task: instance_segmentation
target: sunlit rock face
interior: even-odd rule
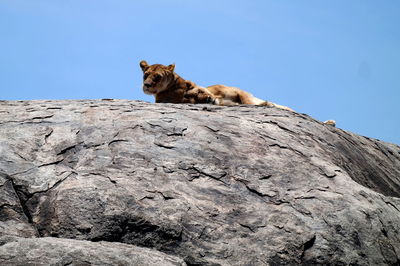
[[[13,265],[34,262],[38,265],[176,265],[292,265],[300,264],[367,265],[399,265],[400,259],[400,146],[360,136],[322,123],[306,115],[274,108],[251,106],[220,107],[211,105],[157,104],[124,100],[76,100],[72,101],[40,101],[0,102],[0,265]]]

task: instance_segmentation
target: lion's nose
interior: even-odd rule
[[[144,87],[149,88],[151,87],[151,83],[144,83],[144,85],[143,83]]]

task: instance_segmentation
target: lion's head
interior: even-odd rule
[[[219,102],[218,98],[213,95],[207,88],[197,86],[185,92],[184,96],[183,97],[183,102],[186,103],[191,103],[195,104],[200,103],[198,104],[204,103],[219,104]]]
[[[143,91],[147,94],[154,95],[161,92],[167,90],[168,86],[174,79],[174,72],[175,64],[173,64],[166,66],[159,64],[150,65],[144,60],[140,62],[140,66],[143,72]]]

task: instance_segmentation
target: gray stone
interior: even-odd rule
[[[46,237],[42,238],[29,238],[7,237],[2,237],[0,240],[0,264],[4,266],[9,265],[21,265],[25,266],[30,265],[34,266],[43,265],[108,265],[112,266],[117,265],[124,265],[151,266],[155,265],[176,266],[180,266],[187,265],[181,259],[153,250],[120,243],[100,242],[93,242],[81,240],[66,239]]]
[[[0,234],[5,239],[0,249],[0,257],[5,261],[24,263],[7,257],[10,248],[16,254],[56,245],[54,252],[45,253],[56,264],[65,265],[57,259],[58,253],[72,245],[82,245],[85,254],[99,264],[117,264],[128,258],[125,251],[105,261],[106,250],[113,250],[146,247],[146,254],[159,254],[159,258],[180,264],[179,257],[189,265],[291,265],[295,264],[372,265],[400,265],[400,146],[357,135],[319,122],[306,115],[273,108],[254,106],[223,107],[208,105],[149,104],[144,102],[121,100],[82,100],[78,101],[44,101],[0,102]],[[81,263],[74,250],[69,250],[68,263]],[[21,255],[21,259],[33,260]]]

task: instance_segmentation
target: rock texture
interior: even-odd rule
[[[2,237],[0,240],[0,259],[1,265],[70,265],[108,265],[112,266],[117,265],[147,265],[152,266],[156,265],[171,266],[186,265],[181,259],[153,250],[119,243],[99,242],[94,242],[78,240],[44,237],[46,238],[29,238],[7,237]]]
[[[45,101],[0,102],[0,265],[79,265],[91,263],[95,265],[302,265],[319,264],[348,265],[400,265],[400,146],[360,136],[321,123],[305,115],[272,108],[252,106],[223,107],[207,105],[152,104],[127,100]]]

